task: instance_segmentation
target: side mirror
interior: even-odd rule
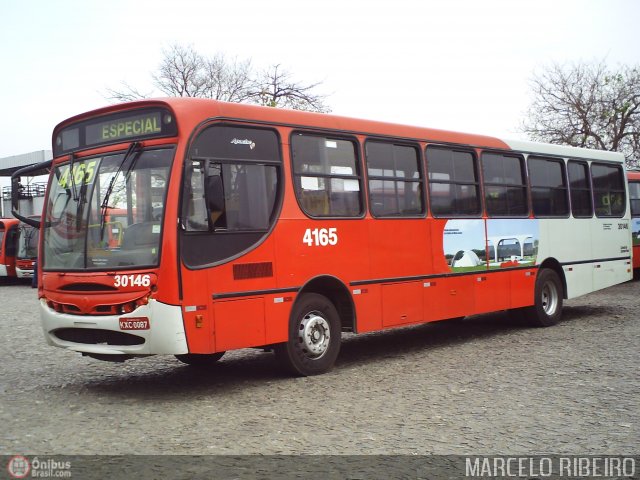
[[[11,195],[12,215],[21,221],[36,228],[40,228],[40,220],[24,216],[19,213],[20,201],[28,193],[21,181],[21,176],[31,176],[48,175],[52,164],[52,160],[33,165],[28,166],[18,170],[11,176]]]

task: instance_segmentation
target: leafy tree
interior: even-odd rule
[[[220,53],[210,57],[203,56],[192,47],[175,44],[163,52],[163,58],[157,70],[152,75],[153,85],[163,94],[169,96],[210,98],[223,101],[254,104],[328,113],[328,108],[325,104],[325,96],[314,93],[321,82],[306,84],[294,80],[291,74],[277,65],[258,73],[253,68],[250,60],[230,59]],[[145,93],[123,82],[120,89],[107,89],[107,98],[118,101],[128,101],[150,97],[154,92]]]
[[[552,64],[533,76],[531,82],[533,97],[521,129],[533,140],[552,143],[622,152],[625,156],[629,167],[640,167],[640,66],[621,66],[616,69],[611,69],[602,61],[598,63]]]

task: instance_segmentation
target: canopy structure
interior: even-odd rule
[[[47,161],[52,159],[52,150],[40,150],[23,154],[0,158],[0,183],[2,190],[2,198],[0,215],[5,218],[11,216],[11,187],[9,177],[18,170],[25,167]],[[46,178],[42,177],[44,180],[37,178],[30,180],[30,182],[24,185],[26,198],[21,200],[22,205],[21,208],[28,214],[37,214],[41,212],[43,203],[46,182]]]
[[[40,150],[32,152],[0,158],[0,177],[9,177],[16,171],[21,168],[46,161],[51,160],[52,156],[52,150]]]

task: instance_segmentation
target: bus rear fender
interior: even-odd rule
[[[566,279],[563,268],[559,262],[554,258],[547,258],[540,264],[538,272],[542,271],[542,269],[548,268],[554,270],[558,275],[562,282],[563,290],[563,298],[567,300],[567,284]]]
[[[342,331],[351,332],[356,332],[356,322],[355,307],[351,296],[349,290],[343,282],[334,276],[326,275],[311,278],[298,292],[298,297],[306,293],[314,293],[322,295],[329,299],[334,305],[340,317]]]

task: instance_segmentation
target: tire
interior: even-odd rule
[[[288,341],[275,346],[275,353],[278,360],[288,372],[298,376],[308,376],[321,374],[326,372],[332,368],[340,350],[341,334],[341,322],[336,309],[332,302],[324,296],[313,293],[300,295],[290,315]]]
[[[533,306],[523,309],[524,318],[530,326],[539,327],[548,327],[557,324],[560,320],[562,315],[563,297],[564,296],[562,283],[559,276],[554,270],[548,269],[542,269],[538,274],[535,286],[535,302]]]
[[[205,368],[210,367],[216,364],[223,356],[225,352],[217,352],[219,353],[207,354],[187,354],[175,355],[176,358],[181,362],[190,366],[201,368]]]

